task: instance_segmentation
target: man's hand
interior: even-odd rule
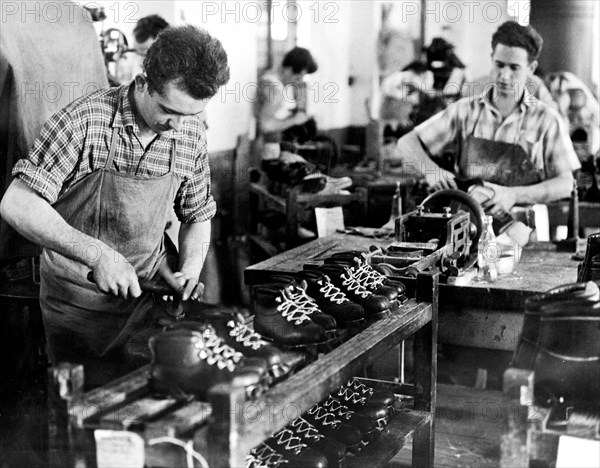
[[[104,293],[120,296],[126,299],[130,297],[136,298],[141,295],[141,291],[136,273],[134,269],[131,265],[120,253],[108,247],[103,249],[97,261],[91,265],[94,280],[98,288]]]
[[[436,191],[448,189],[458,189],[454,176],[450,174],[444,177],[441,177],[431,185],[432,191]]]
[[[498,185],[488,182],[484,182],[484,186],[493,190],[493,196],[483,203],[482,206],[486,212],[494,216],[503,212],[509,212],[511,208],[515,205],[517,200],[516,195],[515,188]]]
[[[173,274],[180,286],[181,295],[180,300],[185,301],[189,299],[196,301],[200,300],[204,292],[204,283],[199,282],[198,278],[180,271]],[[173,296],[163,296],[163,300],[169,301],[173,300]]]

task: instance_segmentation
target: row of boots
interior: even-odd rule
[[[344,461],[349,454],[355,454],[374,441],[385,428],[394,409],[395,398],[392,392],[384,390],[376,390],[366,385],[358,379],[352,378],[344,385],[332,393],[323,401],[313,406],[283,429],[274,434],[252,450],[247,457],[247,468],[297,467],[308,468],[335,468],[343,466]]]
[[[254,287],[254,330],[267,339],[286,346],[302,346],[325,343],[335,336],[337,328],[358,328],[371,321],[386,317],[389,313],[407,300],[406,289],[403,283],[389,279],[372,268],[367,261],[366,253],[358,251],[347,251],[334,254],[324,260],[324,264],[314,269],[307,269],[293,273],[272,275],[268,282]]]
[[[215,384],[225,382],[245,388],[249,398],[257,397],[269,386],[281,379],[291,371],[289,353],[266,341],[252,329],[252,327],[242,315],[230,310],[219,309],[213,310],[208,309],[198,314],[188,314],[192,320],[175,322],[163,331],[153,335],[149,340],[150,360],[150,388],[158,393],[184,397],[193,395],[202,400],[207,400],[209,389]]]

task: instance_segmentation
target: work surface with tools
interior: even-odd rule
[[[554,243],[542,242],[527,244],[512,273],[499,276],[494,283],[478,282],[476,278],[466,285],[459,286],[440,283],[439,290],[440,318],[439,337],[440,343],[508,351],[514,350],[522,327],[524,301],[529,297],[557,286],[576,281],[578,261],[572,259],[573,252],[558,252]],[[325,258],[336,252],[355,250],[368,251],[370,246],[385,247],[392,243],[392,238],[382,239],[351,234],[336,233],[330,236],[318,239],[251,266],[245,270],[245,282],[250,285],[267,281],[271,274],[293,272],[303,269],[307,265],[320,265]],[[410,290],[414,280],[403,279]]]

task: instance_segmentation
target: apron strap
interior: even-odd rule
[[[177,140],[173,138],[173,144],[171,150],[170,166],[169,170],[169,174],[173,174],[175,172],[175,168],[177,148]]]
[[[105,166],[106,169],[110,169],[110,168],[112,164],[116,148],[118,129],[118,127],[114,127],[112,133],[109,153]]]

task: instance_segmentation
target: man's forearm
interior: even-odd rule
[[[455,178],[452,173],[441,168],[431,159],[424,149],[416,133],[413,130],[399,139],[390,159],[391,164],[395,162],[402,165],[404,174],[408,176],[423,176],[431,187],[444,179],[446,180]]]
[[[99,255],[110,253],[111,249],[104,243],[73,228],[62,217],[48,202],[21,180],[15,179],[8,188],[1,203],[0,212],[1,216],[22,235],[33,242],[86,265],[91,268],[99,259]]]
[[[524,204],[547,203],[569,197],[573,186],[573,174],[570,172],[565,172],[557,176],[534,185],[514,187],[516,194],[516,204]]]
[[[211,231],[211,220],[195,223],[181,224],[179,232],[179,271],[183,272],[193,278],[199,278],[210,245]]]

